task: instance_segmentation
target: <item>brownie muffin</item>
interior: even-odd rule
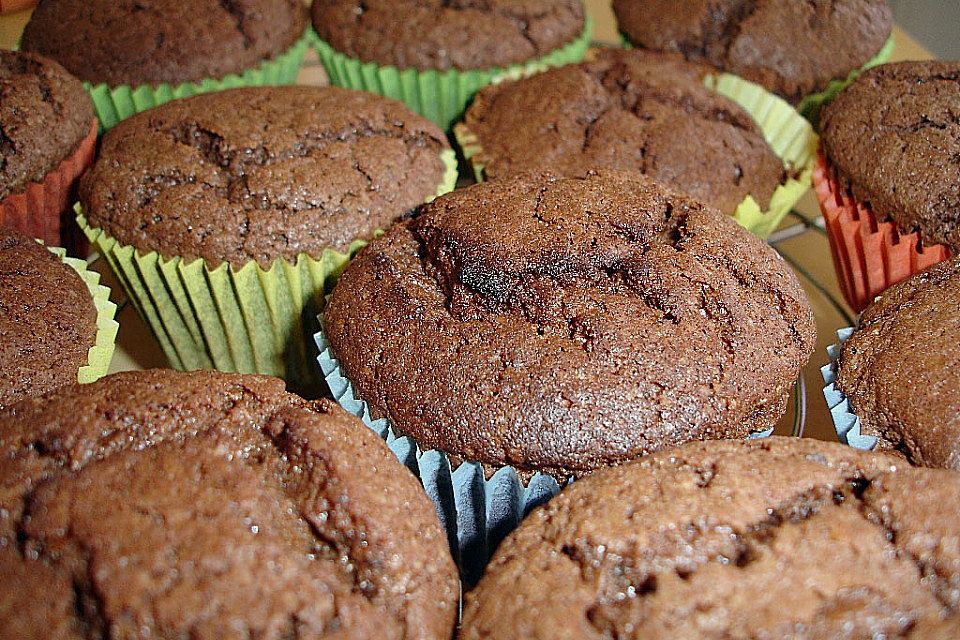
[[[514,0],[438,2],[434,0],[314,0],[312,8],[312,23],[319,36],[335,49],[352,57],[385,65],[423,70],[470,69],[505,66],[538,58],[576,39],[584,29],[585,14],[581,0]]]
[[[905,233],[917,230],[924,245],[945,244],[955,252],[960,248],[960,119],[957,106],[960,102],[960,62],[924,61],[887,64],[866,71],[825,109],[822,119],[822,147],[829,165],[838,175],[841,187],[851,193],[856,200],[867,205],[879,220],[891,219]]]
[[[889,289],[862,313],[858,327],[843,344],[838,362],[837,388],[847,396],[854,412],[861,419],[861,433],[878,437],[878,448],[899,450],[914,464],[960,470],[960,372],[956,365],[960,360],[960,318],[957,313],[957,302],[960,298],[960,258],[955,258],[930,268]]]
[[[302,0],[246,0],[242,2],[215,0],[149,0],[41,0],[25,28],[21,43],[22,50],[40,53],[55,59],[81,80],[108,85],[178,83],[239,73],[290,48],[303,34],[308,19]]]
[[[613,0],[613,6],[621,32],[636,46],[658,50],[679,52],[689,59],[702,61],[757,83],[797,105],[808,94],[825,90],[831,80],[843,78],[866,63],[880,51],[892,31],[892,13],[885,0],[815,0],[804,2],[793,0],[692,0],[679,3],[671,0]]]
[[[88,351],[95,343],[97,328],[97,312],[88,287],[76,272],[35,240],[12,229],[0,225],[0,408],[31,395],[38,395],[64,385],[77,382],[78,370],[87,363]]]
[[[449,147],[442,130],[394,101],[367,93],[330,87],[271,87],[232,90],[172,102],[128,119],[104,135],[99,160],[81,182],[80,198],[90,225],[143,252],[156,251],[165,256],[203,259],[213,267],[227,261],[236,269],[253,260],[266,269],[277,257],[293,262],[300,253],[318,257],[325,247],[345,250],[354,239],[368,237],[434,195],[446,175],[441,153]]]
[[[740,437],[772,427],[782,412],[791,387],[813,348],[814,326],[811,308],[793,273],[773,250],[715,209],[669,191],[638,173],[609,171],[574,179],[527,175],[477,185],[439,198],[371,243],[350,263],[334,290],[323,321],[329,345],[358,396],[368,403],[375,417],[387,417],[396,430],[412,436],[423,449],[437,448],[459,458],[562,476],[581,473],[690,440]]]
[[[808,439],[774,437],[762,440],[695,443],[618,467],[602,470],[569,486],[551,502],[532,513],[501,546],[476,590],[467,595],[460,637],[464,640],[527,638],[562,640],[577,638],[905,638],[956,637],[960,630],[960,553],[960,515],[942,506],[954,503],[960,487],[960,476],[945,471],[912,468],[893,458]]]
[[[329,401],[307,402],[283,391],[283,382],[273,378],[201,372],[186,374],[157,370],[116,374],[90,385],[75,385],[0,411],[0,506],[0,573],[5,579],[0,590],[0,636],[211,638],[359,638],[448,639],[457,611],[458,581],[435,510],[415,479],[371,431]]]
[[[682,58],[639,51],[607,50],[590,62],[558,68],[521,80],[490,86],[479,92],[465,117],[464,127],[475,136],[480,151],[471,160],[484,166],[484,178],[495,179],[522,172],[546,170],[569,175],[581,175],[591,168],[635,169],[730,214],[750,194],[765,210],[775,189],[787,178],[783,164],[766,142],[761,129],[738,104],[704,87],[703,78],[711,70],[704,65],[683,62]]]
[[[81,83],[56,62],[33,54],[0,50],[0,140],[0,200],[24,191],[29,183],[42,181],[47,174],[55,170],[62,161],[75,152],[84,138],[88,136],[95,118],[91,102]]]

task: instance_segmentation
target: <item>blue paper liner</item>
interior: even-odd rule
[[[826,386],[823,389],[823,394],[830,412],[838,438],[843,443],[861,450],[874,450],[878,439],[874,436],[862,434],[861,420],[854,413],[848,398],[836,385],[837,364],[842,346],[854,331],[852,327],[837,330],[838,343],[828,346],[827,351],[830,359],[830,363],[820,368]]]
[[[433,502],[447,534],[452,554],[460,569],[462,580],[468,588],[479,580],[488,561],[499,544],[532,509],[548,501],[562,488],[553,477],[542,473],[536,473],[527,484],[522,483],[516,470],[509,466],[499,468],[488,481],[480,463],[471,461],[464,462],[454,469],[447,455],[436,449],[423,451],[412,438],[396,434],[386,418],[373,419],[367,403],[356,396],[351,382],[342,375],[339,363],[322,331],[313,336],[319,350],[318,363],[333,398],[346,410],[359,418],[385,440],[398,459],[420,479],[426,492]],[[750,434],[749,438],[768,437],[775,429]],[[794,393],[802,393],[799,386]]]

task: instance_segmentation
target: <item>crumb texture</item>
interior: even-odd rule
[[[80,198],[91,226],[103,229],[122,243],[170,257],[203,258],[214,267],[225,261],[238,268],[254,259],[265,269],[278,257],[293,261],[303,252],[317,258],[328,246],[345,252],[354,239],[367,238],[436,193],[446,171],[439,154],[450,147],[439,127],[406,109],[401,103],[365,92],[329,87],[269,87],[232,90],[176,101],[125,120],[105,134],[96,165],[81,179]]]
[[[575,40],[583,32],[585,15],[581,0],[315,0],[312,7],[312,21],[317,33],[335,49],[352,57],[385,65],[423,70],[472,69],[496,67],[525,62],[542,56]]]
[[[822,143],[826,156],[845,187],[849,188],[856,199],[869,205],[879,219],[890,219],[907,232],[919,231],[922,242],[927,245],[946,244],[956,253],[960,250],[960,62],[925,61],[888,64],[866,71],[826,108],[822,117]]]
[[[960,359],[960,317],[957,313],[957,301],[960,297],[960,259],[954,259],[934,266],[887,290],[863,312],[857,329],[843,345],[839,361],[837,385],[848,397],[854,411],[861,419],[863,432],[879,437],[879,447],[901,451],[913,464],[960,470],[960,371],[955,365]]]
[[[41,394],[57,387],[76,382],[79,369],[87,364],[87,350],[94,345],[96,337],[96,308],[86,285],[76,272],[35,240],[9,228],[0,226],[0,408],[28,396]]]
[[[595,167],[638,171],[731,214],[749,194],[765,209],[776,187],[786,179],[784,166],[764,139],[761,129],[738,104],[705,88],[701,82],[710,69],[704,65],[685,62],[679,57],[636,50],[603,52],[592,62],[561,67],[521,80],[487,87],[479,93],[465,116],[466,127],[477,136],[481,151],[473,160],[482,164],[489,180],[526,171],[545,170],[575,176]]]
[[[113,86],[169,83],[174,84],[241,73],[286,50],[304,33],[308,15],[300,0],[104,0],[41,0],[25,28],[21,44],[22,50],[39,53],[56,60],[81,80]]]
[[[347,376],[374,411],[427,448],[439,448],[462,458],[563,475],[622,461],[689,440],[744,436],[772,425],[781,414],[791,385],[813,349],[814,327],[811,308],[793,273],[772,249],[717,210],[672,193],[634,172],[606,172],[579,178],[529,176],[484,183],[440,197],[369,245],[351,262],[332,294],[324,320],[326,334]]]
[[[636,46],[658,50],[679,52],[689,59],[702,61],[760,84],[796,105],[807,95],[824,90],[832,79],[845,78],[877,54],[891,33],[893,21],[892,12],[885,0],[684,0],[614,0],[613,5],[621,32]]]
[[[859,452],[843,445],[774,436],[764,440],[695,443],[619,467],[602,470],[574,483],[549,503],[531,514],[501,545],[477,588],[466,596],[461,640],[529,638],[546,640],[636,638],[770,639],[865,638],[949,638],[960,632],[957,612],[960,589],[960,518],[942,509],[960,489],[960,478],[947,471],[911,468],[883,455]]]
[[[55,629],[64,638],[262,638],[266,640],[329,638],[439,639],[449,637],[455,617],[459,583],[434,508],[416,481],[373,433],[330,401],[307,402],[284,391],[281,379],[210,372],[183,373],[154,370],[113,375],[90,385],[77,385],[0,411],[0,574],[4,577],[0,600],[0,637],[37,637]]]
[[[31,182],[40,182],[65,159],[75,152],[81,141],[90,133],[94,117],[93,106],[81,83],[57,63],[33,54],[0,50],[0,201],[11,195],[24,192]]]

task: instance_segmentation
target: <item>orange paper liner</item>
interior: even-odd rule
[[[823,216],[835,269],[841,290],[847,302],[859,314],[885,289],[933,265],[949,258],[952,253],[945,245],[922,246],[918,233],[903,234],[892,221],[880,222],[867,204],[859,203],[842,187],[836,173],[829,167],[821,149],[813,174],[814,189]]]
[[[42,241],[49,246],[63,246],[71,240],[76,240],[77,234],[71,234],[72,222],[73,189],[78,178],[93,161],[99,124],[95,119],[88,134],[80,143],[77,149],[39,182],[31,182],[23,192],[10,195],[0,203],[0,223],[14,228]]]

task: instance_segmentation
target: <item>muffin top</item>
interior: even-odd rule
[[[339,280],[325,311],[324,330],[344,373],[376,416],[387,416],[397,431],[413,436],[422,448],[437,448],[462,458],[567,476],[690,440],[742,436],[772,426],[783,410],[789,389],[813,349],[814,325],[810,305],[791,270],[771,248],[715,209],[669,191],[638,173],[607,171],[576,178],[524,175],[452,192],[421,208],[417,217],[397,224],[359,253]]]
[[[433,506],[417,482],[372,431],[329,401],[310,403],[285,392],[281,379],[204,371],[189,373],[154,370],[115,374],[90,385],[75,385],[13,405],[0,413],[0,521],[3,629],[40,622],[48,637],[273,638],[448,638],[456,615],[459,581]],[[37,626],[18,637],[39,637]]]
[[[97,312],[88,287],[77,273],[41,244],[11,228],[0,226],[0,408],[30,395],[38,395],[60,386],[76,382],[79,369],[87,364],[89,348],[95,344]]]
[[[238,268],[254,259],[266,269],[277,257],[293,261],[301,252],[318,257],[325,247],[345,250],[354,239],[367,237],[436,193],[446,171],[440,153],[450,147],[442,131],[428,120],[409,111],[402,103],[365,92],[337,88],[296,86],[237,89],[175,101],[131,117],[104,134],[98,161],[81,181],[80,198],[90,225],[104,230],[124,244],[166,256],[201,257],[214,267],[225,261]]]
[[[424,70],[471,69],[497,67],[529,61],[540,57],[575,40],[583,32],[585,15],[581,0],[314,0],[312,11],[313,26],[319,35],[335,49],[349,56],[384,65]]]
[[[637,170],[730,214],[750,194],[764,210],[777,186],[785,180],[784,167],[751,117],[736,103],[704,87],[702,78],[711,70],[704,65],[683,62],[682,58],[640,51],[607,50],[590,62],[550,70],[526,79],[486,87],[476,97],[464,120],[467,128],[477,136],[481,151],[473,160],[484,164],[486,176],[492,179],[521,172],[546,170],[574,176],[599,167]]]
[[[301,0],[70,0],[40,0],[24,30],[20,47],[25,51],[37,52],[55,59],[81,80],[108,85],[178,83],[238,73],[286,50],[302,35],[307,23],[307,12]]]
[[[612,0],[620,30],[634,45],[657,50],[676,51],[691,59],[700,60],[760,84],[796,105],[808,94],[824,90],[832,79],[843,78],[866,63],[879,52],[892,31],[892,12],[884,0],[686,0]]]
[[[866,71],[824,110],[821,122],[823,149],[830,163],[836,170],[843,186],[849,189],[857,200],[868,203],[880,219],[891,219],[902,229],[919,231],[922,242],[927,245],[946,244],[956,251],[960,250],[960,98],[960,62],[925,61],[888,64]]]
[[[957,302],[960,298],[960,257],[934,266],[885,291],[861,314],[858,328],[843,345],[838,364],[837,387],[846,394],[855,413],[860,417],[863,433],[878,436],[878,447],[899,450],[914,464],[960,470],[960,370],[955,366],[960,360],[960,317],[957,312]]]
[[[531,515],[501,544],[478,587],[467,595],[460,639],[700,638],[712,640],[735,638],[902,638],[959,637],[960,515],[942,506],[955,503],[960,476],[942,470],[914,469],[891,457],[861,452],[843,445],[796,438],[774,437],[760,440],[694,443],[580,479]]]
[[[0,152],[0,201],[12,194],[23,192],[30,182],[39,182],[77,149],[80,143],[90,132],[95,118],[92,103],[81,83],[58,64],[48,59],[33,54],[0,50]]]

